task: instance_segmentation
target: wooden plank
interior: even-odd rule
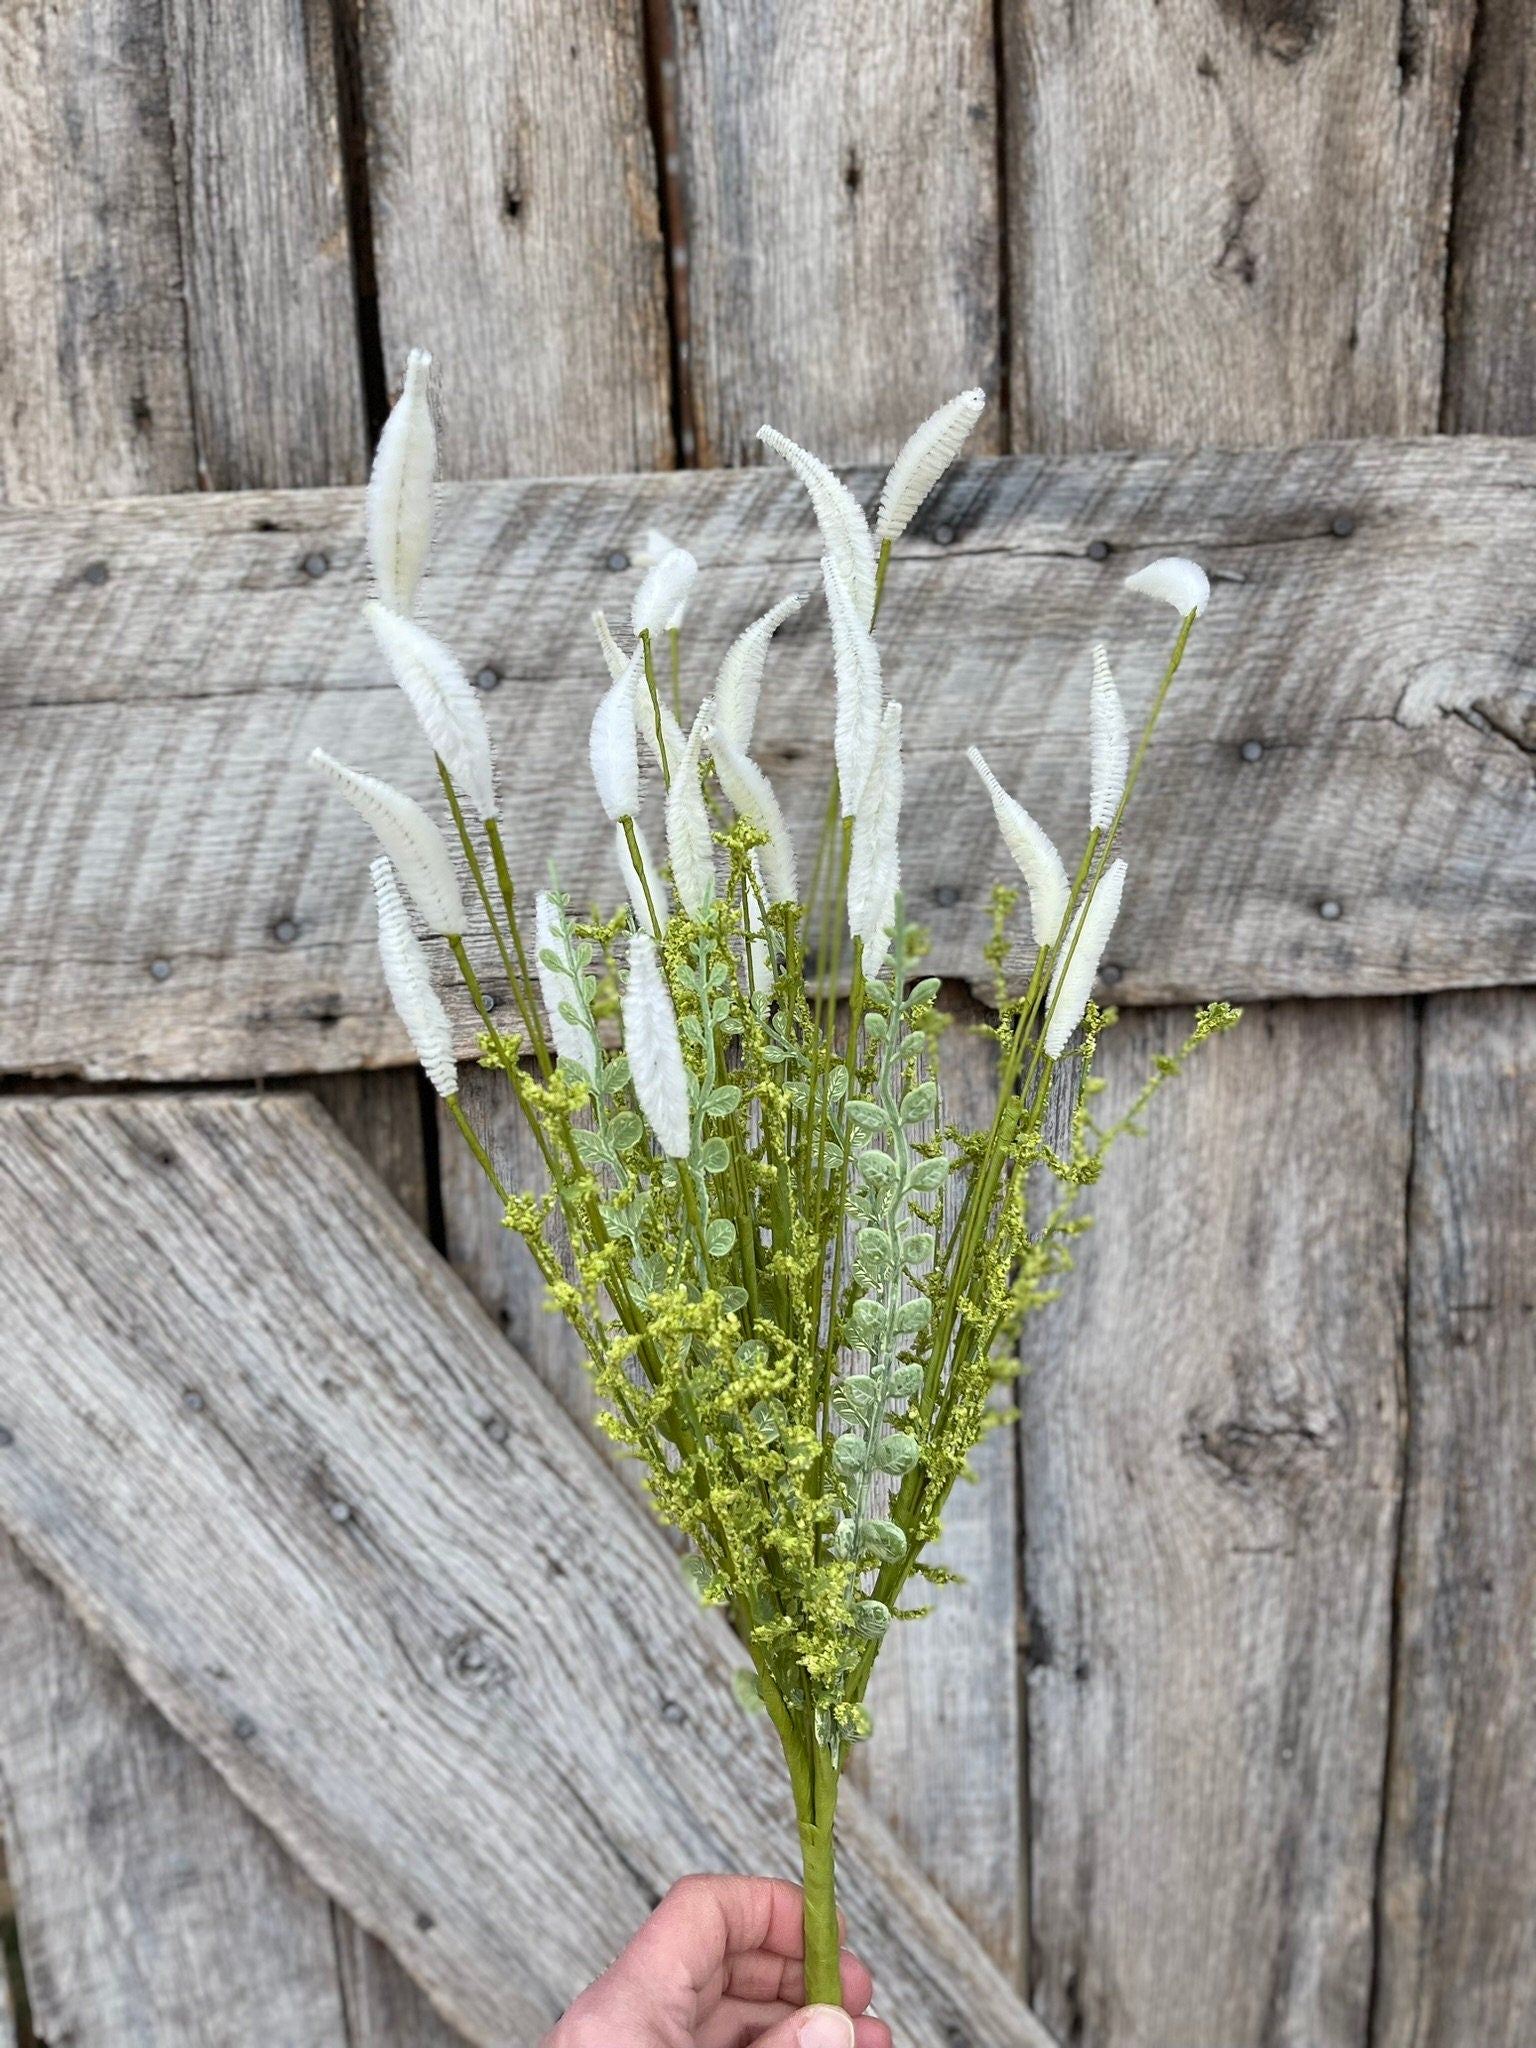
[[[7,87],[0,99],[0,243],[6,250],[5,286],[0,292],[0,360],[6,364],[6,400],[0,408],[0,497],[13,504],[184,488],[193,481],[195,461],[170,141],[170,105],[159,6],[150,0],[101,0],[90,6],[21,0],[0,18],[0,65]]]
[[[1169,710],[1127,845],[1156,851],[1155,868],[1136,868],[1114,955],[1123,999],[1340,993],[1528,979],[1535,973],[1536,796],[1529,755],[1507,735],[1531,699],[1523,636],[1536,543],[1536,454],[1524,442],[1340,443],[1242,456],[1108,456],[970,464],[945,490],[955,545],[913,540],[893,571],[886,613],[889,687],[908,704],[908,881],[941,973],[976,976],[1001,852],[961,746],[975,738],[1061,837],[1077,835],[1086,783],[1085,646],[1096,629],[1110,636],[1133,710],[1145,704],[1167,636],[1164,620],[1118,587],[1127,566],[1172,545],[1206,556],[1223,579]],[[355,493],[206,496],[0,520],[0,620],[6,694],[0,792],[15,854],[1,882],[4,1066],[118,1076],[242,1075],[398,1062],[406,1052],[376,969],[362,827],[302,766],[317,741],[432,800],[432,780],[404,701],[385,680],[357,605],[365,586]],[[440,561],[425,612],[468,661],[506,676],[487,696],[516,871],[541,879],[551,856],[578,894],[617,895],[610,838],[584,791],[583,734],[602,682],[585,617],[594,598],[623,605],[634,578],[603,568],[605,543],[658,521],[722,565],[703,580],[686,666],[695,694],[742,617],[815,573],[816,540],[792,478],[765,473],[445,488]],[[759,748],[796,830],[815,831],[826,774],[827,633],[817,605],[783,628],[763,706]],[[1084,552],[1101,535],[1116,549],[1103,563]]]
[[[979,383],[998,398],[1001,306],[997,141],[992,9],[985,0],[935,7],[911,0],[741,7],[728,0],[691,0],[673,7],[685,220],[676,283],[688,306],[692,419],[700,464],[756,462],[756,429],[767,419],[833,461],[887,461],[915,423],[956,391]],[[1002,410],[994,404],[972,444],[977,455],[1003,446]]]
[[[1412,1096],[1412,1026],[1405,1004],[1270,1006],[1202,1055],[1157,1103],[1152,1142],[1115,1157],[1091,1205],[1096,1217],[1071,1286],[1034,1328],[1022,1396],[1035,2006],[1061,2038],[1141,2048],[1173,2042],[1306,2042],[1310,2048],[1356,2048],[1365,2040],[1372,1964],[1372,1903],[1386,1732],[1399,1453],[1405,1198]],[[1111,1107],[1187,1028],[1186,1018],[1151,1012],[1126,1021],[1105,1049]]]
[[[426,1115],[434,1113],[424,1108],[421,1077],[415,1068],[305,1076],[297,1084],[314,1097],[420,1230],[428,1233],[432,1225],[433,1202],[426,1153]]]
[[[1374,2048],[1514,2048],[1528,2039],[1536,1997],[1536,1929],[1528,1905],[1536,1879],[1536,1716],[1528,1674],[1536,1657],[1536,1299],[1536,1201],[1530,1175],[1536,1136],[1536,1000],[1522,990],[1433,997],[1425,1006],[1410,1218],[1408,1474],[1401,1559],[1395,1707],[1382,1864],[1380,1978]]]
[[[460,2048],[463,2039],[442,2020],[383,1944],[364,1932],[339,1908],[333,1908],[337,1955],[346,2021],[346,2048]]]
[[[390,1947],[472,2042],[523,2040],[539,2031],[677,1875],[701,1867],[788,1869],[793,1835],[770,1734],[737,1715],[725,1680],[741,1653],[691,1596],[658,1534],[527,1371],[520,1371],[452,1276],[304,1099],[203,1097],[8,1101],[1,1111],[2,1293],[20,1372],[7,1390],[0,1519],[122,1656],[132,1676],[314,1877]],[[850,1792],[843,1835],[848,1915],[902,2040],[947,2048],[948,2030],[982,2048],[1044,2041],[1014,1993]],[[622,1674],[622,1690],[593,1687],[593,1673]],[[70,1371],[41,1370],[65,1346]]]
[[[1341,9],[1321,0],[1274,6],[1259,0],[1171,0],[1161,6],[1005,7],[1014,445],[1057,450],[1152,444],[1252,446],[1317,436],[1422,433],[1438,424],[1446,244],[1457,114],[1474,0],[1432,7],[1368,0]]]
[[[425,346],[454,365],[440,423],[441,471],[453,477],[671,467],[673,448],[665,295],[653,152],[646,116],[639,0],[569,0],[557,9],[533,0],[500,0],[466,9],[434,0],[392,0],[368,13],[362,45],[380,321],[387,367],[397,376],[410,346]]]
[[[1536,257],[1536,196],[1527,137],[1527,111],[1536,95],[1536,25],[1522,0],[1482,0],[1477,10],[1458,144],[1458,170],[1447,298],[1445,379],[1441,423],[1448,432],[1536,433],[1536,304],[1528,284]]]
[[[194,0],[169,0],[165,23],[186,313],[185,345],[202,488],[225,489],[361,482],[368,462],[338,104],[331,8],[310,1],[296,6],[268,0],[234,9],[209,9]]]
[[[67,1611],[61,1597],[0,1538],[0,1634],[7,1650],[0,1672],[0,1752],[8,1845],[34,2029],[40,2038],[80,2048],[252,2048],[270,2040],[305,2044],[305,2048],[352,2048],[341,1998],[330,1904]]]

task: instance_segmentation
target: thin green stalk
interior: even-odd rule
[[[651,636],[647,628],[640,636],[643,652],[644,672],[652,710],[657,749],[662,771],[664,788],[670,789],[670,765],[668,761],[663,731],[660,700],[654,665]]]
[[[646,869],[641,853],[633,818],[627,815],[620,820],[634,872],[640,883],[650,920],[652,935],[659,935],[663,927],[650,891]]]
[[[875,586],[869,630],[873,632],[878,617],[893,543],[887,538],[881,541],[877,564]]]
[[[668,627],[668,633],[670,648],[670,661],[673,711],[680,723],[682,715],[680,687],[680,629],[676,627]]]
[[[841,2005],[843,2001],[835,1875],[834,1823],[839,1783],[839,1768],[828,1747],[813,1741],[809,1760],[786,1754],[794,1793],[802,1862],[805,1995],[806,2003]]]
[[[533,998],[533,979],[529,970],[515,907],[515,890],[500,831],[499,821],[493,817],[482,821],[488,842],[524,989],[528,993],[527,1020],[532,1025],[532,1045],[542,1073],[547,1079],[552,1069],[552,1062],[544,1029],[540,1005]]]

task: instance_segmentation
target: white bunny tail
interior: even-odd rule
[[[349,768],[318,747],[309,756],[310,764],[327,776],[368,824],[397,870],[423,921],[437,934],[460,936],[465,931],[466,917],[458,883],[444,840],[429,815],[409,797],[380,780]]]
[[[1092,656],[1093,664],[1090,711],[1091,761],[1090,826],[1096,830],[1110,829],[1125,789],[1129,757],[1129,736],[1123,704],[1116,686],[1105,646],[1095,643]]]
[[[617,680],[627,665],[628,659],[613,634],[605,613],[600,609],[594,609],[590,616],[597,635],[611,681]]]
[[[836,681],[836,700],[834,744],[842,817],[855,817],[876,746],[882,713],[882,683],[880,657],[876,643],[862,619],[832,556],[822,560],[823,579],[833,639]]]
[[[634,596],[630,626],[636,635],[646,632],[655,642],[666,631],[680,628],[698,573],[698,563],[688,550],[675,548],[661,557],[647,572]]]
[[[1059,1058],[1084,1015],[1103,954],[1118,915],[1126,873],[1126,861],[1117,858],[1103,874],[1095,890],[1073,920],[1072,931],[1063,944],[1052,979],[1047,1002],[1047,1024],[1042,1048],[1049,1059]]]
[[[1158,559],[1125,579],[1125,588],[1168,602],[1182,618],[1203,612],[1209,600],[1210,586],[1206,572],[1196,563],[1186,558],[1170,557]]]
[[[797,592],[786,597],[746,628],[729,648],[720,666],[713,693],[716,721],[733,745],[743,752],[750,750],[769,644],[780,623],[805,605],[805,595]]]
[[[419,626],[372,600],[363,608],[396,681],[411,704],[426,738],[478,818],[485,820],[497,816],[491,748],[482,702],[452,654]]]
[[[643,663],[641,650],[637,649],[597,706],[590,729],[589,756],[594,782],[604,809],[611,821],[634,815],[639,806],[639,773],[636,732],[636,699]]]
[[[874,545],[864,512],[850,492],[825,464],[769,425],[758,430],[758,440],[789,463],[807,491],[825,543],[849,591],[861,623],[867,628],[873,613],[877,563]]]
[[[413,930],[388,857],[379,857],[370,866],[378,908],[380,955],[392,1001],[433,1087],[447,1100],[458,1095],[458,1078],[450,1021],[432,982],[425,954]]]
[[[985,395],[979,388],[964,391],[933,413],[909,438],[889,471],[882,491],[875,528],[877,540],[890,543],[899,538],[944,471],[949,467],[985,408]]]
[[[1002,837],[1025,880],[1030,900],[1033,936],[1038,947],[1053,945],[1058,936],[1071,892],[1060,856],[1053,842],[1023,806],[1001,787],[977,747],[967,749],[967,757],[987,788]]]
[[[877,747],[854,824],[847,887],[848,918],[851,935],[862,942],[863,971],[871,980],[878,974],[888,951],[900,876],[898,833],[904,781],[901,754],[901,705],[893,701],[885,707]]]
[[[366,496],[365,522],[368,553],[380,599],[388,609],[403,616],[411,610],[430,548],[436,445],[428,386],[431,355],[415,348],[409,352],[403,389],[381,431]]]
[[[714,891],[716,881],[711,827],[701,782],[701,762],[715,707],[707,699],[700,709],[679,758],[674,762],[666,809],[666,836],[674,883],[684,910],[693,918],[701,917]]]
[[[797,870],[793,847],[779,804],[768,779],[761,769],[717,731],[711,737],[710,748],[720,786],[737,812],[766,834],[767,843],[759,849],[766,890],[771,903],[798,902]]]
[[[628,1059],[635,1096],[663,1152],[672,1158],[686,1158],[691,1148],[691,1115],[686,1068],[683,1061],[674,1007],[650,936],[638,931],[629,940],[629,971],[621,1003],[625,1055]]]

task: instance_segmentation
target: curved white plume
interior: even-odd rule
[[[365,509],[366,544],[380,600],[392,611],[404,615],[411,609],[430,547],[436,447],[428,384],[431,355],[415,348],[409,352],[403,389],[382,429],[371,470]]]
[[[1043,1043],[1047,1058],[1059,1058],[1085,1012],[1102,957],[1120,908],[1127,862],[1117,858],[1104,873],[1095,890],[1073,920],[1071,935],[1063,944],[1051,982],[1046,1011],[1048,1021]]]
[[[879,649],[863,621],[832,556],[822,558],[823,578],[833,639],[837,691],[834,742],[841,812],[844,818],[855,817],[877,743],[882,713],[882,682]]]
[[[1125,588],[1163,600],[1173,606],[1181,618],[1203,612],[1209,600],[1210,586],[1206,572],[1195,562],[1186,558],[1171,557],[1158,559],[1125,579]]]
[[[1125,788],[1129,757],[1129,737],[1123,705],[1113,677],[1106,648],[1097,642],[1092,651],[1093,668],[1090,713],[1092,771],[1091,776],[1090,827],[1107,831],[1112,824]]]
[[[550,1033],[559,1060],[574,1062],[595,1080],[601,1063],[598,1041],[580,980],[582,970],[576,958],[563,907],[549,890],[539,891],[535,902],[537,970]]]
[[[664,533],[653,526],[646,529],[640,546],[629,551],[632,566],[643,571],[650,569],[666,555],[674,551],[676,544]]]
[[[878,974],[888,951],[900,875],[898,832],[904,782],[901,755],[901,705],[893,701],[885,706],[877,747],[854,824],[847,887],[848,918],[851,935],[862,942],[864,974],[872,979]]]
[[[964,391],[934,412],[909,438],[889,471],[882,491],[875,528],[876,538],[882,542],[898,539],[943,472],[950,466],[985,407],[985,393],[978,388]]]
[[[623,673],[629,658],[624,653],[613,634],[605,613],[600,609],[594,609],[590,614],[611,680],[616,680]]]
[[[629,971],[621,1002],[624,1044],[636,1098],[664,1154],[678,1159],[688,1156],[691,1142],[691,1118],[686,1071],[682,1057],[675,1013],[652,939],[638,931],[629,940]]]
[[[637,871],[630,850],[623,822],[615,824],[616,853],[638,929],[659,939],[669,913],[669,905],[664,885],[643,832],[632,820],[631,825],[640,854],[641,868]]]
[[[376,600],[362,607],[399,687],[407,697],[427,739],[475,815],[483,820],[497,816],[491,748],[482,702],[452,654],[418,625],[393,613]]]
[[[715,887],[712,831],[701,783],[701,762],[715,707],[709,699],[700,708],[686,742],[674,764],[666,808],[666,836],[674,883],[683,908],[695,919],[701,916]]]
[[[638,647],[598,704],[589,735],[589,756],[594,782],[607,817],[614,821],[634,815],[639,806],[639,772],[636,733],[636,699],[644,662]]]
[[[758,439],[790,465],[808,492],[825,543],[854,602],[860,622],[867,628],[873,612],[877,557],[865,514],[850,492],[825,464],[769,425],[758,430]]]
[[[986,786],[1003,840],[1025,879],[1030,901],[1033,935],[1037,947],[1053,945],[1059,933],[1071,892],[1059,854],[1050,838],[1018,801],[1002,788],[977,747],[968,748],[966,756]]]
[[[728,649],[718,672],[713,694],[717,725],[741,752],[750,751],[761,687],[770,640],[782,622],[805,605],[805,594],[796,592],[783,599],[744,630]]]
[[[448,850],[435,823],[415,801],[382,781],[349,768],[318,747],[309,756],[310,764],[329,777],[373,831],[396,868],[424,922],[439,935],[462,935],[466,927],[465,911]]]
[[[631,629],[637,635],[648,631],[654,643],[663,633],[680,628],[698,573],[698,565],[692,554],[682,548],[675,548],[662,556],[646,574],[636,592],[632,605]]]
[[[458,1078],[450,1023],[443,1005],[432,984],[426,956],[413,931],[388,858],[380,856],[370,865],[378,907],[380,955],[392,1001],[432,1085],[442,1097],[451,1099],[458,1094]]]
[[[767,843],[759,849],[767,897],[771,903],[798,901],[798,888],[795,855],[782,813],[768,778],[756,764],[738,751],[718,729],[711,738],[710,748],[720,786],[735,809],[767,835]]]

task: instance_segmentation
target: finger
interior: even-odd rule
[[[855,2019],[855,2048],[893,2048],[893,2038],[889,2027],[883,2020],[870,2016],[863,2016]]]
[[[800,1958],[783,1958],[762,1950],[729,1959],[724,1987],[730,1995],[747,2000],[780,2000],[799,2008],[805,2001],[804,1966]],[[869,1970],[853,1952],[845,1949],[840,1953],[842,2002],[849,2012],[861,2013],[872,1997],[872,1982]]]
[[[841,2007],[815,2005],[771,2020],[765,2032],[759,2029],[754,2015],[771,2015],[784,2012],[782,2007],[740,2007],[737,2016],[747,2029],[723,2036],[717,2043],[712,2037],[700,2037],[700,2048],[782,2048],[859,2048],[854,2021]],[[872,2038],[868,2048],[889,2048],[889,2036],[884,2043]]]
[[[672,1983],[681,1978],[696,1990],[701,1990],[729,1956],[761,1950],[787,1957],[802,1953],[802,1906],[800,1890],[788,1882],[752,1877],[702,1876],[686,1878],[672,1888],[627,1949],[620,1965],[662,1972]]]

